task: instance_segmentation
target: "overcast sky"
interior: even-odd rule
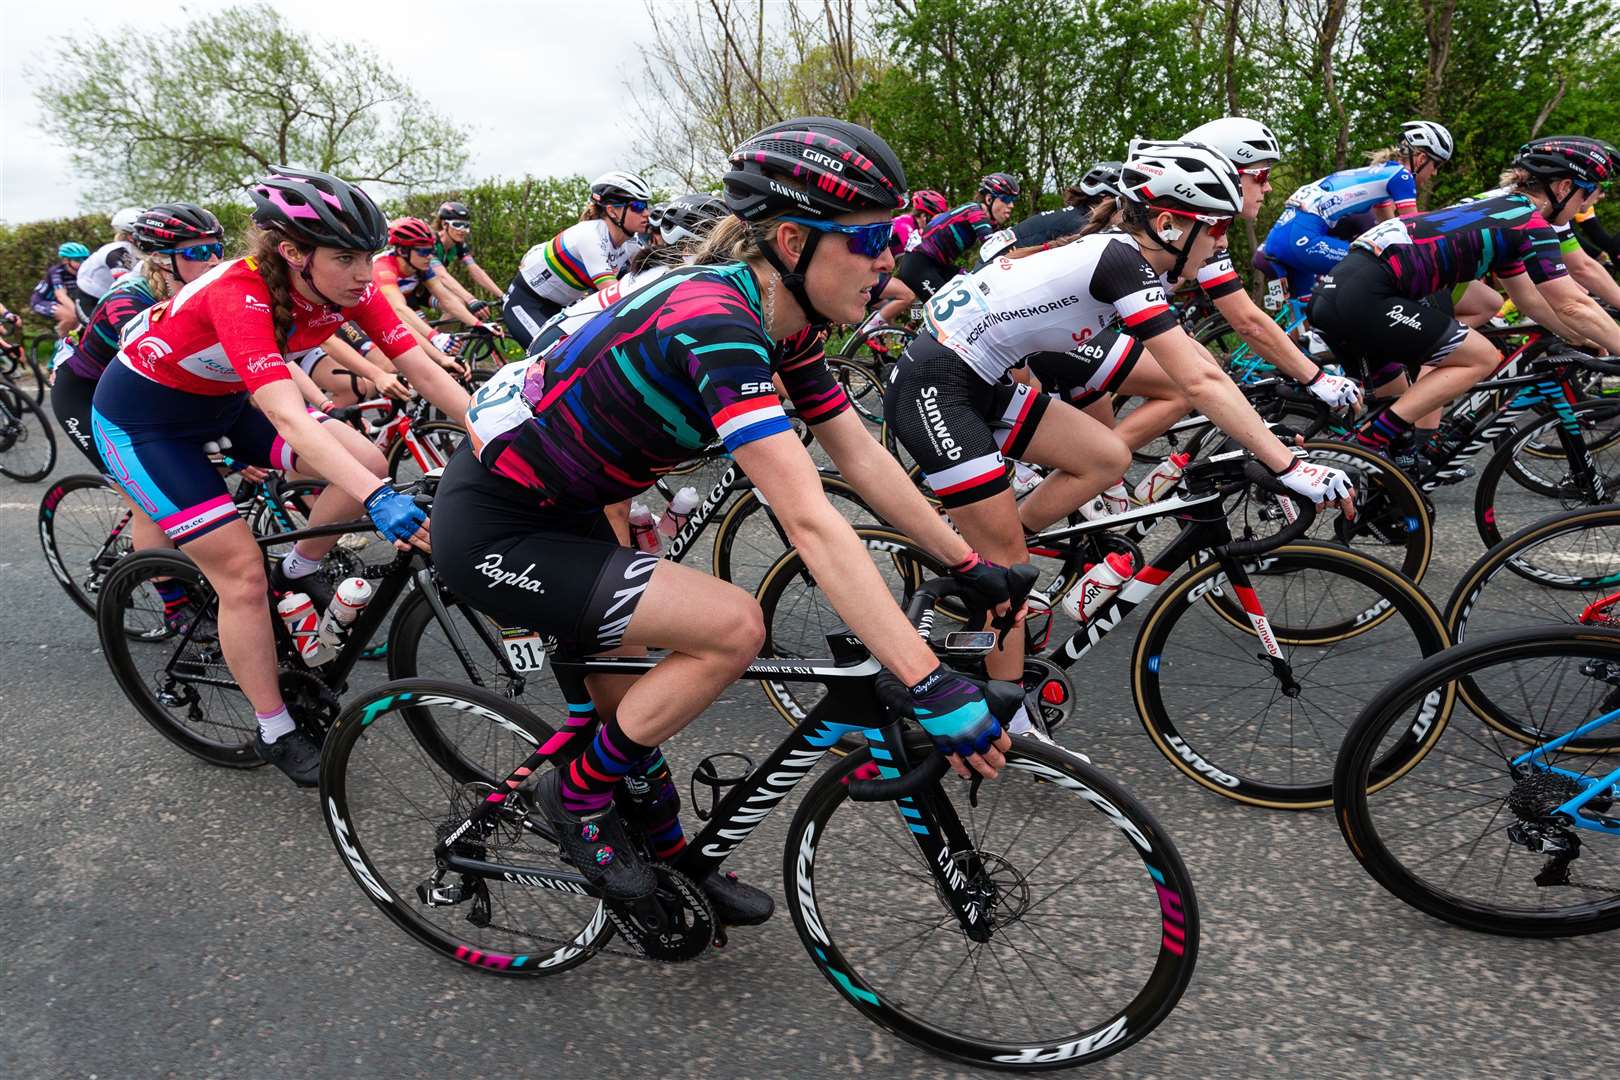
[[[275,0],[276,9],[297,29],[318,36],[351,34],[356,44],[370,44],[394,70],[468,132],[468,178],[586,173],[636,165],[625,80],[642,70],[637,46],[650,38],[648,19],[641,0],[480,0],[425,3],[414,0]],[[111,37],[134,16],[147,26],[176,23],[186,15],[165,5],[131,5],[125,0],[78,0],[67,9],[36,3],[6,5],[4,49],[0,49],[0,221],[15,223],[111,208],[86,205],[64,149],[42,135],[33,89],[52,54],[50,40],[63,26],[95,28]],[[221,0],[189,0],[188,11],[203,15],[232,5]]]

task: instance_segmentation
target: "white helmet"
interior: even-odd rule
[[[599,203],[613,204],[636,200],[647,201],[652,200],[652,192],[648,184],[637,175],[621,171],[610,171],[600,176],[592,182],[590,189],[592,201]]]
[[[1451,160],[1454,149],[1454,140],[1447,128],[1436,122],[1419,120],[1402,123],[1400,140],[1403,146],[1422,151],[1437,161],[1444,162]]]
[[[1280,142],[1270,128],[1261,122],[1243,117],[1228,116],[1200,125],[1182,136],[1183,141],[1202,143],[1221,151],[1240,169],[1281,160]]]
[[[127,207],[111,214],[110,223],[115,232],[132,232],[135,225],[145,213],[144,207]]]
[[[1195,215],[1208,224],[1237,215],[1242,208],[1243,198],[1239,174],[1229,158],[1214,147],[1191,141],[1164,141],[1133,139],[1120,175],[1120,186],[1127,198],[1159,209],[1172,209]]]

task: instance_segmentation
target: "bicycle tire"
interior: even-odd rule
[[[883,411],[884,383],[878,369],[858,360],[842,357],[829,357],[827,361],[829,369],[835,379],[843,389],[853,409],[869,427],[875,431],[880,428],[884,420]]]
[[[865,748],[839,762],[812,787],[789,825],[783,863],[788,908],[810,959],[850,1005],[872,1022],[913,1045],[963,1064],[1009,1072],[1081,1066],[1122,1051],[1146,1035],[1170,1014],[1190,983],[1198,952],[1200,919],[1195,890],[1175,846],[1149,812],[1126,790],[1076,755],[1030,738],[1015,738],[1000,780],[973,789],[992,809],[970,806],[967,785],[948,773],[933,791],[954,807],[977,854],[956,863],[956,873],[979,874],[997,922],[990,940],[976,945],[965,938],[911,840],[895,804],[850,802],[846,780],[871,757]],[[1004,944],[1020,961],[997,964],[1009,984],[997,993],[951,992],[965,946],[968,957]],[[1092,958],[1082,973],[1042,958],[1058,941],[1064,953]],[[1069,882],[1032,884],[1032,874],[1070,865],[1077,868]],[[972,970],[980,980],[997,972],[987,961]],[[1060,896],[1062,911],[1033,914]],[[978,1004],[987,1000],[1010,1006],[992,1013]],[[1043,861],[1031,854],[1050,841],[1052,849]],[[941,970],[948,973],[932,992],[925,988]],[[1078,796],[1060,809],[1058,793]],[[1067,978],[1073,993],[1051,986]],[[967,1016],[948,1020],[953,1005]]]
[[[1205,593],[1225,587],[1219,563],[1205,563],[1171,584],[1145,616],[1134,647],[1131,679],[1138,716],[1156,748],[1189,779],[1224,797],[1253,806],[1290,810],[1316,809],[1331,804],[1334,760],[1350,720],[1373,692],[1358,700],[1345,689],[1365,682],[1351,677],[1382,662],[1405,663],[1414,655],[1430,656],[1450,645],[1441,616],[1418,588],[1381,562],[1336,546],[1304,542],[1283,547],[1263,557],[1272,561],[1267,573],[1250,575],[1268,618],[1286,619],[1290,603],[1326,606],[1336,586],[1307,575],[1318,571],[1354,590],[1345,608],[1364,609],[1369,593],[1387,608],[1375,637],[1362,630],[1333,641],[1288,641],[1274,634],[1299,690],[1291,694],[1251,624],[1238,631],[1210,622],[1217,634],[1190,622],[1191,633],[1170,641],[1182,621],[1204,611],[1225,621],[1221,607],[1200,602]],[[1213,716],[1215,705],[1250,690],[1261,700],[1260,708],[1248,715],[1248,704],[1231,706],[1241,720],[1232,727],[1232,715]],[[1333,659],[1303,650],[1329,648],[1353,639],[1350,651]],[[1184,668],[1195,681],[1182,691],[1168,678]],[[1402,757],[1381,763],[1381,771],[1398,769]],[[1227,740],[1248,738],[1253,741],[1229,750]],[[1240,679],[1253,675],[1248,686],[1219,681]],[[1294,588],[1299,598],[1291,600],[1280,588]]]
[[[54,468],[57,456],[57,445],[51,422],[27,393],[14,384],[0,386],[0,473],[20,482],[29,483],[44,479]],[[45,450],[43,464],[25,459],[20,449],[39,443],[34,431],[35,424],[43,434]]]
[[[534,977],[560,973],[588,960],[614,932],[603,904],[593,897],[480,878],[486,903],[491,893],[500,895],[482,927],[468,915],[467,900],[440,908],[427,905],[415,885],[435,871],[433,850],[450,819],[462,820],[474,797],[483,798],[554,730],[515,703],[476,688],[424,678],[388,683],[354,699],[338,716],[322,749],[320,799],[329,834],[348,872],[370,901],[410,937],[452,961],[487,973],[515,977]],[[488,733],[466,741],[484,745],[482,779],[466,782],[436,775],[437,761],[420,751],[412,724],[398,722],[401,713],[428,708],[441,709],[444,724],[456,723]],[[555,842],[528,816],[527,790],[509,795],[512,805],[488,833],[457,839],[456,850],[477,857],[520,858],[557,865]],[[548,952],[535,937],[505,926],[524,899],[542,909],[588,913],[564,918],[583,927],[559,938]],[[379,798],[378,816],[389,819],[389,829],[371,829],[370,792],[391,784],[395,793]],[[429,913],[443,910],[446,926],[432,921]],[[474,930],[494,931],[476,939]]]
[[[253,708],[235,684],[216,643],[186,643],[169,634],[154,635],[137,644],[128,632],[131,617],[163,624],[162,602],[143,592],[142,584],[157,576],[181,581],[192,592],[205,612],[217,610],[217,599],[197,565],[180,552],[150,549],[126,555],[109,574],[98,599],[97,618],[100,643],[116,682],[138,714],[170,742],[203,761],[228,768],[254,768],[263,764],[252,743],[257,729]],[[207,728],[207,734],[180,721],[160,697],[146,673],[160,674],[170,664],[190,675],[206,677],[210,682],[167,678],[161,691],[186,710],[189,720]],[[233,722],[205,721],[197,715],[205,697],[217,704],[223,695],[234,695]]]
[[[107,574],[120,558],[133,549],[128,526],[132,513],[119,494],[100,474],[74,474],[58,479],[46,492],[41,501],[36,523],[49,571],[77,607],[92,618],[96,613],[96,598]]]
[[[1420,756],[1401,775],[1413,781],[1392,792],[1388,783],[1369,791],[1368,771],[1390,729],[1406,722],[1442,686],[1481,676],[1495,664],[1553,665],[1566,660],[1620,666],[1620,632],[1572,626],[1549,626],[1474,638],[1403,671],[1365,708],[1348,735],[1334,775],[1336,821],[1353,856],[1383,888],[1417,910],[1466,929],[1508,936],[1539,938],[1593,933],[1620,927],[1620,849],[1601,835],[1579,846],[1575,863],[1583,880],[1567,893],[1546,877],[1552,862],[1514,838],[1510,828],[1545,820],[1548,791],[1535,789],[1530,768],[1512,765],[1529,747],[1485,725],[1476,730],[1465,708],[1435,719]],[[1572,717],[1559,726],[1580,722],[1580,699],[1595,700],[1606,713],[1614,688],[1608,679],[1558,677],[1536,680],[1543,689],[1556,684],[1559,696],[1519,697]],[[1615,764],[1612,755],[1563,758],[1547,750],[1542,760],[1581,776],[1593,768],[1606,775]],[[1462,894],[1488,881],[1499,896],[1509,889],[1537,900],[1540,906]],[[1581,896],[1612,889],[1607,899],[1551,909],[1547,905],[1566,895]],[[1418,859],[1417,847],[1433,832],[1445,849]],[[1436,818],[1420,824],[1413,820],[1430,802],[1443,799]],[[1465,816],[1476,811],[1490,818],[1476,837]],[[1610,884],[1598,889],[1589,883],[1592,870],[1602,871]],[[1470,872],[1466,864],[1478,853],[1490,865]],[[1440,744],[1450,734],[1461,751]],[[1457,808],[1458,794],[1469,804]]]
[[[773,512],[760,500],[757,488],[747,488],[734,497],[716,527],[711,559],[711,570],[716,577],[733,583],[751,593],[756,592],[765,574],[790,546]],[[853,484],[838,477],[823,475],[820,481],[824,494],[845,519],[854,523],[882,525]]]
[[[444,467],[455,450],[466,437],[466,431],[461,425],[446,421],[433,420],[412,424],[410,437],[397,439],[389,448],[387,459],[388,476],[391,483],[404,483],[420,480],[427,470]],[[419,461],[411,445],[413,441],[429,456]]]
[[[858,362],[877,373],[880,386],[884,384],[882,377],[887,369],[897,361],[907,345],[917,336],[917,330],[887,325],[868,330],[845,341],[835,355],[837,359]],[[873,342],[879,343],[880,349],[872,349]]]
[[[1615,440],[1604,440],[1589,448],[1603,483],[1602,492],[1576,491],[1567,474],[1567,456],[1540,459],[1548,462],[1554,472],[1564,468],[1563,476],[1547,477],[1547,470],[1531,471],[1518,456],[1524,447],[1561,423],[1557,416],[1536,413],[1523,419],[1502,439],[1480,473],[1475,493],[1474,514],[1476,530],[1487,548],[1497,546],[1506,535],[1558,511],[1605,504],[1620,496],[1620,461],[1610,462],[1608,467],[1595,456],[1615,447]],[[1585,414],[1598,413],[1606,417],[1618,408],[1615,402],[1597,399],[1575,403],[1572,408],[1578,423]],[[1538,476],[1547,482],[1531,486],[1517,480],[1509,484],[1502,483],[1511,466],[1523,474]]]

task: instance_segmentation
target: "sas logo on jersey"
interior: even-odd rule
[[[821,164],[835,172],[843,172],[845,167],[842,161],[808,148],[802,153],[805,159]]]
[[[259,311],[268,314],[272,311],[267,302],[261,300],[255,295],[251,293],[245,293],[243,298],[245,307],[249,310]]]
[[[775,393],[775,385],[769,381],[762,382],[744,382],[739,384],[738,390],[739,394],[745,396],[757,394]]]

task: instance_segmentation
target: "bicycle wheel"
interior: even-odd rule
[[[982,1068],[1023,1071],[1084,1065],[1128,1048],[1168,1016],[1190,982],[1198,951],[1200,919],[1192,882],[1172,842],[1149,813],[1122,787],[1071,753],[1028,738],[1015,738],[1000,779],[972,788],[948,774],[936,790],[959,819],[973,850],[957,853],[950,872],[971,875],[995,921],[988,941],[970,941],[941,896],[907,826],[921,830],[894,803],[853,803],[844,780],[871,757],[866,749],[848,756],[813,786],[789,827],[784,858],[785,892],[796,930],[816,966],[853,1007],[874,1023],[929,1052]]]
[[[36,482],[46,477],[54,468],[57,450],[55,437],[50,421],[28,394],[15,384],[0,385],[0,473],[22,482]]]
[[[760,656],[783,658],[827,657],[829,649],[827,635],[844,624],[817,585],[797,549],[790,549],[768,570],[756,593],[763,611],[767,634]],[[879,527],[860,527],[855,530],[884,579],[893,598],[900,604],[927,578],[944,574],[948,570],[897,530]],[[770,703],[790,725],[801,722],[826,691],[816,683],[761,682]]]
[[[756,592],[768,570],[791,546],[776,514],[760,500],[757,489],[747,489],[734,499],[716,528],[712,558],[712,571],[715,576],[738,585],[751,593]],[[822,476],[822,488],[829,502],[851,523],[881,524],[852,485],[838,477]]]
[[[1593,784],[1605,790],[1580,813],[1586,821],[1611,824],[1617,756],[1537,750],[1498,731],[1463,705],[1433,720],[1422,755],[1390,783],[1369,792],[1369,772],[1392,739],[1403,739],[1414,722],[1422,724],[1432,701],[1461,679],[1493,687],[1496,699],[1513,704],[1519,725],[1543,745],[1593,719],[1614,713],[1620,679],[1620,632],[1556,625],[1475,638],[1402,672],[1360,715],[1345,742],[1335,775],[1335,805],[1340,828],[1354,856],[1379,884],[1406,903],[1442,920],[1476,931],[1527,937],[1567,936],[1620,928],[1620,839],[1579,828],[1558,807]]]
[[[97,617],[100,643],[116,681],[137,712],[162,735],[187,752],[212,764],[236,768],[252,768],[263,764],[252,745],[257,728],[253,708],[237,686],[217,642],[217,597],[196,565],[179,552],[146,550],[122,558],[105,580],[98,600]],[[164,623],[164,605],[153,582],[160,578],[173,579],[188,591],[201,613],[184,634],[173,634]]]
[[[413,424],[407,437],[396,440],[389,450],[387,459],[389,480],[394,483],[410,483],[421,479],[429,470],[442,469],[467,433],[459,424],[443,421],[427,421]]]
[[[827,363],[834,377],[843,388],[855,411],[874,432],[881,427],[883,420],[883,403],[884,385],[878,370],[860,361],[839,357],[829,357]]]
[[[1608,506],[1570,511],[1550,516],[1517,532],[1486,552],[1461,576],[1445,606],[1444,615],[1452,641],[1543,624],[1577,621],[1590,606],[1620,592],[1620,507]],[[1593,613],[1601,626],[1620,616],[1620,610],[1607,609]]]
[[[1335,546],[1302,542],[1268,554],[1266,572],[1250,574],[1256,602],[1274,624],[1349,623],[1359,611],[1381,611],[1377,624],[1338,639],[1291,640],[1272,634],[1283,658],[1273,661],[1252,624],[1234,628],[1219,605],[1197,602],[1213,591],[1234,592],[1218,564],[1206,564],[1181,577],[1153,604],[1138,635],[1132,665],[1132,686],[1139,717],[1159,752],[1193,781],[1234,801],[1276,809],[1312,809],[1331,803],[1334,760],[1352,718],[1384,684],[1384,673],[1449,645],[1441,618],[1421,591],[1383,563]]]
[[[894,326],[881,326],[852,337],[841,347],[836,355],[838,359],[854,361],[877,373],[881,387],[882,377],[899,358],[906,347],[916,336],[915,330]],[[881,413],[881,403],[877,409]]]
[[[1416,585],[1422,581],[1432,557],[1434,545],[1433,519],[1424,495],[1407,474],[1383,458],[1359,446],[1327,440],[1307,441],[1302,448],[1307,459],[1351,472],[1357,487],[1357,516],[1353,520],[1332,512],[1320,514],[1306,538],[1327,542],[1337,542],[1397,569]]]
[[[49,382],[42,373],[49,369],[54,346],[53,342],[46,352],[42,364],[29,350],[19,347],[0,351],[0,379],[15,384],[37,404],[43,406]]]
[[[118,560],[132,550],[132,536],[128,527],[133,513],[117,491],[101,475],[75,474],[57,480],[41,500],[37,521],[41,543],[50,572],[76,605],[88,615],[95,616],[97,596],[107,575]]]
[[[1556,457],[1527,453],[1527,447],[1549,440],[1558,446],[1559,416],[1537,413],[1527,418],[1506,437],[1481,471],[1475,497],[1475,527],[1487,547],[1493,547],[1507,536],[1555,512],[1608,503],[1620,492],[1620,441],[1608,437],[1603,425],[1612,425],[1618,406],[1607,400],[1576,402],[1571,420],[1577,426],[1598,475],[1598,485],[1587,490],[1573,478],[1567,453],[1561,452]]]
[[[604,906],[593,897],[507,881],[437,872],[434,846],[552,733],[552,729],[516,704],[472,687],[425,679],[387,683],[351,702],[338,717],[323,747],[320,794],[329,833],[346,868],[369,900],[411,937],[451,960],[484,971],[512,977],[557,974],[589,959],[613,933]],[[557,844],[538,815],[530,817],[529,786],[508,794],[505,808],[483,828],[458,838],[451,849],[460,855],[508,864],[558,866]],[[452,732],[476,762],[476,772],[458,776],[447,773],[440,760],[422,751],[407,716],[430,710],[435,729]]]

